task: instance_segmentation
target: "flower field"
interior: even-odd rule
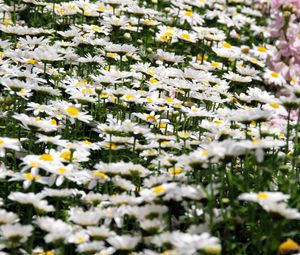
[[[209,254],[240,255],[300,254],[300,140],[300,0],[116,0],[79,0],[65,2],[54,0],[0,0],[0,255],[113,255],[201,255]]]

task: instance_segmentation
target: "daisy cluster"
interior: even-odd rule
[[[91,1],[0,0],[0,11],[0,254],[65,255],[69,254],[124,255],[264,254],[290,254],[300,252],[300,247],[295,240],[300,240],[299,159],[299,90],[298,55],[293,58],[293,51],[297,52],[299,37],[297,28],[277,27],[278,36],[273,34],[272,18],[278,14],[282,19],[276,22],[287,22],[298,19],[298,15],[289,4],[290,18],[283,8],[263,1],[241,0],[114,0]],[[277,67],[282,66],[286,59],[292,61],[296,71],[288,74]],[[293,36],[293,48],[287,53],[284,40]],[[275,8],[268,17],[271,6]]]

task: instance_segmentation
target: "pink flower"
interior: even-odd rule
[[[287,1],[290,2],[290,3],[295,9],[299,10],[300,8],[300,1],[298,0],[291,0]]]
[[[286,77],[286,80],[289,76],[289,65],[288,67],[285,63],[281,62],[277,62],[279,63],[275,63],[273,66],[274,70],[278,73],[279,73],[284,76],[285,79]]]
[[[299,10],[300,6],[300,0],[272,0],[272,8],[277,9],[282,5],[291,5],[297,10]]]
[[[281,129],[283,129],[285,127],[286,121],[284,118],[276,118],[278,119],[273,119],[271,120],[271,124],[273,127],[277,127]]]
[[[273,22],[270,26],[270,30],[272,37],[278,37],[284,25],[285,21],[285,20],[281,12],[277,11],[275,13],[274,11],[272,17],[274,21]]]
[[[298,110],[292,110],[291,112],[290,119],[293,121],[297,121],[298,117]]]
[[[289,1],[281,0],[272,0],[271,5],[272,3],[272,8],[277,9],[278,8],[285,3]]]

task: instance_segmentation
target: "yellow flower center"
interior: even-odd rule
[[[91,28],[91,30],[98,32],[99,32],[103,29],[101,27],[94,25],[92,25]]]
[[[31,181],[35,178],[34,177],[31,173],[25,173],[24,175],[25,179],[29,180],[30,181]]]
[[[219,125],[223,123],[222,121],[218,120],[214,120],[213,123],[217,125]]]
[[[172,98],[165,98],[165,101],[168,103],[173,103],[174,101],[174,99]]]
[[[159,128],[166,128],[167,124],[165,123],[161,123],[157,126],[159,126]]]
[[[38,167],[39,165],[39,163],[35,161],[32,161],[30,164],[31,167]]]
[[[57,167],[57,172],[62,175],[64,175],[67,171],[68,170],[64,167],[59,167],[58,169]]]
[[[68,107],[66,110],[67,113],[71,116],[77,117],[79,113],[78,109],[74,107]]]
[[[171,38],[169,36],[165,35],[161,35],[160,38],[162,41],[166,42]]]
[[[223,45],[223,47],[227,48],[231,48],[232,46],[230,43],[226,42],[224,42]]]
[[[279,248],[279,252],[282,253],[284,253],[288,251],[291,251],[299,249],[299,244],[294,241],[290,239],[287,240],[281,244],[280,244]]]
[[[279,136],[279,138],[284,139],[285,137],[284,133],[280,133]]]
[[[78,243],[82,243],[86,241],[86,238],[82,237],[79,237],[78,241],[80,242]]]
[[[165,31],[165,35],[169,37],[173,37],[174,35],[174,33],[172,32],[167,31],[166,33]]]
[[[117,58],[119,55],[116,53],[108,52],[107,55],[108,57],[113,58]]]
[[[87,145],[91,145],[93,143],[87,140],[86,140],[82,142],[84,143],[83,144]]]
[[[213,67],[220,67],[220,63],[216,62],[211,62],[210,66],[211,65]]]
[[[64,14],[66,11],[67,10],[61,9],[59,10],[58,10],[60,14]]]
[[[105,7],[104,6],[100,6],[96,9],[99,11],[103,12],[105,9]]]
[[[269,198],[269,195],[267,193],[261,192],[257,194],[257,198],[261,200],[264,200]]]
[[[50,122],[52,125],[56,125],[57,126],[58,125],[58,121],[56,119],[52,118],[50,121]]]
[[[275,78],[278,78],[279,76],[280,75],[276,72],[271,72],[271,76]]]
[[[80,80],[82,81],[77,81],[76,84],[76,86],[85,86],[89,83],[85,80]]]
[[[29,59],[28,58],[27,63],[32,64],[33,64],[33,65],[38,63],[38,61],[34,59]]]
[[[203,55],[205,56],[199,55],[197,57],[197,61],[200,61],[208,59],[207,58],[207,56]]]
[[[240,51],[242,51],[242,53],[247,54],[249,54],[250,51],[249,48],[244,48]]]
[[[256,49],[260,52],[264,52],[263,53],[267,52],[267,49],[264,47],[261,46]]]
[[[22,95],[24,95],[26,92],[26,90],[24,89],[22,89],[18,92]]]
[[[52,155],[48,154],[42,154],[39,158],[40,160],[47,161],[53,161],[54,159],[54,157]]]
[[[183,168],[179,167],[177,167],[169,169],[169,173],[173,175],[175,175],[179,174],[183,172]]]
[[[109,177],[107,175],[102,172],[98,171],[94,172],[93,175],[94,177],[98,177],[103,180],[105,180]]]
[[[193,12],[191,11],[186,11],[185,14],[185,16],[191,17],[193,14]]]
[[[146,118],[147,121],[157,122],[157,120],[155,116],[151,115],[147,115]]]
[[[191,38],[191,37],[188,33],[184,33],[180,36],[183,36],[181,37],[187,40],[190,40]]]
[[[111,143],[108,143],[104,146],[108,149],[112,149],[113,150],[117,148],[117,145],[113,143],[109,144]]]
[[[270,102],[270,106],[276,109],[278,109],[280,107],[279,103],[275,102],[271,103]]]
[[[2,139],[0,139],[0,145],[4,145],[4,140]]]
[[[152,78],[148,81],[151,83],[157,83],[159,81],[157,79],[153,78]]]
[[[203,156],[208,156],[209,154],[209,152],[207,151],[202,151],[201,154]]]
[[[182,132],[179,136],[184,139],[186,139],[190,137],[190,133],[186,132],[183,133]]]
[[[148,19],[144,21],[146,23],[144,24],[151,25],[153,24],[153,20],[150,20]]]
[[[101,99],[109,97],[108,96],[108,94],[106,93],[101,93],[100,96]]]
[[[148,103],[153,103],[153,99],[149,97],[146,98]]]
[[[154,194],[159,195],[163,193],[163,192],[167,189],[162,186],[157,186],[152,189],[152,190]]]
[[[169,141],[163,141],[162,140],[161,145],[168,145],[169,143]]]
[[[133,95],[127,95],[125,96],[126,100],[130,100],[135,99],[135,96]]]
[[[65,151],[60,154],[60,158],[62,158],[68,161],[70,161],[71,157],[71,152],[69,151]]]

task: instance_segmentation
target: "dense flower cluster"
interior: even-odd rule
[[[250,0],[94,0],[56,1],[34,0],[1,0],[0,11],[0,211],[0,254],[61,255],[65,254],[100,255],[120,254],[143,255],[253,254],[297,253],[300,249],[296,241],[300,239],[299,160],[300,148],[298,144],[299,118],[300,76],[299,1],[254,2]],[[264,18],[270,7],[272,14],[268,19]]]
[[[300,30],[299,22],[300,12],[300,2],[298,1],[290,3],[286,2],[282,3],[279,1],[273,1],[273,7],[271,10],[272,21],[271,22],[270,31],[273,38],[278,38],[277,45],[277,49],[271,60],[274,69],[286,78],[286,79],[291,80],[292,84],[299,86],[300,64],[300,40],[299,36]]]

